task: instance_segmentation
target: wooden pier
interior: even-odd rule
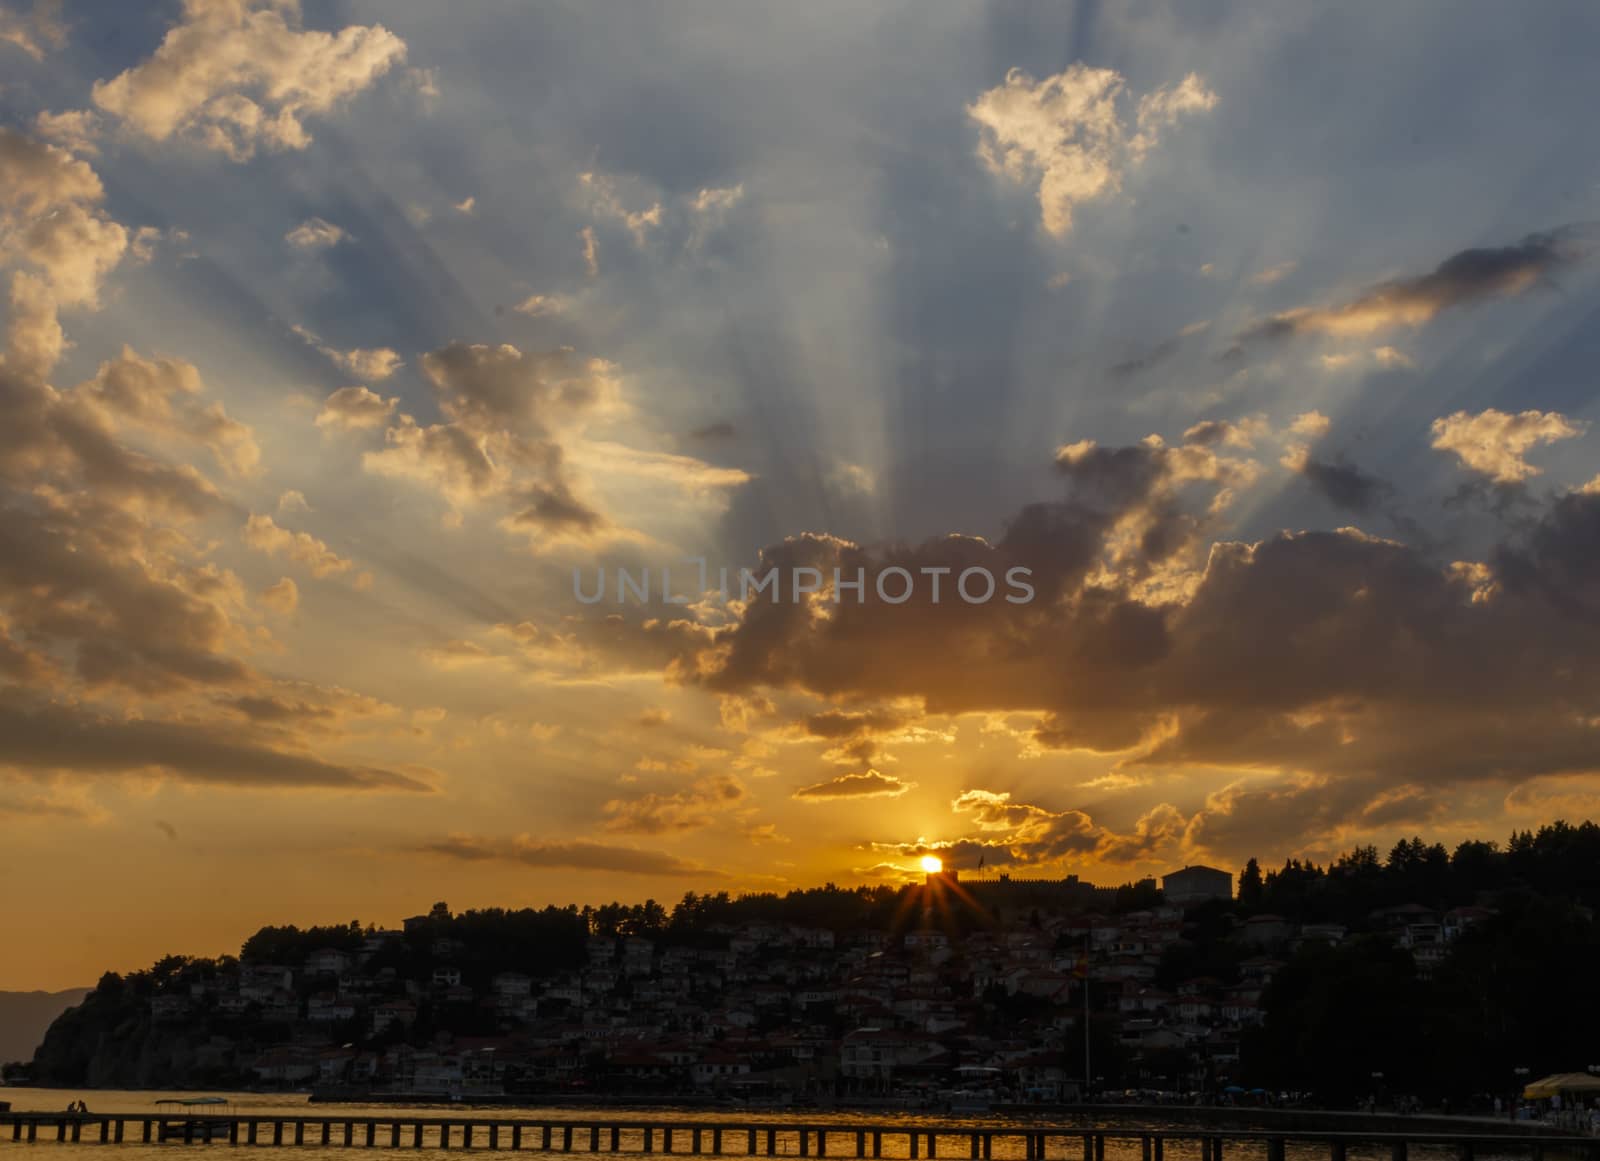
[[[1108,1141],[1138,1148],[1141,1161],[1164,1161],[1175,1146],[1203,1161],[1225,1161],[1236,1149],[1282,1161],[1290,1144],[1320,1152],[1331,1161],[1345,1161],[1352,1146],[1388,1154],[1389,1161],[1406,1161],[1412,1147],[1430,1147],[1462,1161],[1475,1161],[1479,1154],[1523,1157],[1530,1161],[1600,1161],[1600,1139],[1553,1134],[1364,1132],[1360,1131],[1096,1128],[1024,1124],[886,1124],[616,1120],[556,1120],[487,1116],[371,1116],[255,1114],[169,1114],[0,1112],[0,1142],[227,1144],[233,1146],[478,1149],[518,1152],[757,1157],[782,1156],[930,1161],[994,1161],[996,1155],[1030,1161],[1105,1161]]]

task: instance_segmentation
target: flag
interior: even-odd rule
[[[976,869],[980,870],[983,868],[986,856],[985,854],[981,854]]]

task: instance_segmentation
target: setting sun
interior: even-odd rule
[[[942,860],[935,856],[929,855],[921,858],[920,863],[922,870],[928,873],[933,874],[941,872],[943,868]]]

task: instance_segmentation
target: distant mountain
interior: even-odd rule
[[[81,1002],[91,989],[78,988],[55,992],[0,992],[0,1063],[31,1060],[51,1023],[63,1012]]]

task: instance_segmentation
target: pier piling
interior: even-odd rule
[[[106,1145],[128,1142],[184,1144],[225,1142],[234,1146],[328,1146],[338,1125],[343,1148],[355,1147],[358,1123],[362,1148],[424,1148],[436,1131],[438,1147],[521,1152],[536,1145],[545,1153],[574,1153],[576,1133],[587,1138],[575,1148],[592,1154],[663,1154],[695,1158],[725,1156],[726,1133],[743,1133],[743,1158],[778,1157],[785,1153],[828,1161],[831,1133],[836,1156],[884,1161],[883,1134],[905,1134],[904,1161],[939,1161],[940,1136],[957,1138],[955,1148],[946,1147],[946,1161],[994,1161],[995,1138],[1002,1138],[1002,1158],[1048,1159],[1051,1137],[1080,1141],[1082,1161],[1106,1161],[1109,1139],[1118,1142],[1116,1155],[1126,1158],[1137,1144],[1139,1161],[1166,1161],[1166,1145],[1173,1141],[1187,1150],[1197,1144],[1200,1161],[1224,1161],[1224,1154],[1236,1145],[1266,1161],[1287,1161],[1290,1148],[1324,1150],[1328,1161],[1348,1161],[1351,1145],[1391,1161],[1410,1161],[1412,1145],[1461,1161],[1492,1155],[1518,1161],[1555,1161],[1600,1161],[1600,1140],[1550,1131],[1486,1133],[1255,1129],[1070,1127],[1064,1125],[899,1123],[802,1122],[652,1121],[604,1116],[570,1121],[521,1120],[502,1114],[483,1117],[263,1115],[73,1114],[0,1111],[0,1140],[37,1142],[41,1125],[61,1143],[90,1140]],[[460,1126],[459,1146],[452,1139],[452,1126]]]

